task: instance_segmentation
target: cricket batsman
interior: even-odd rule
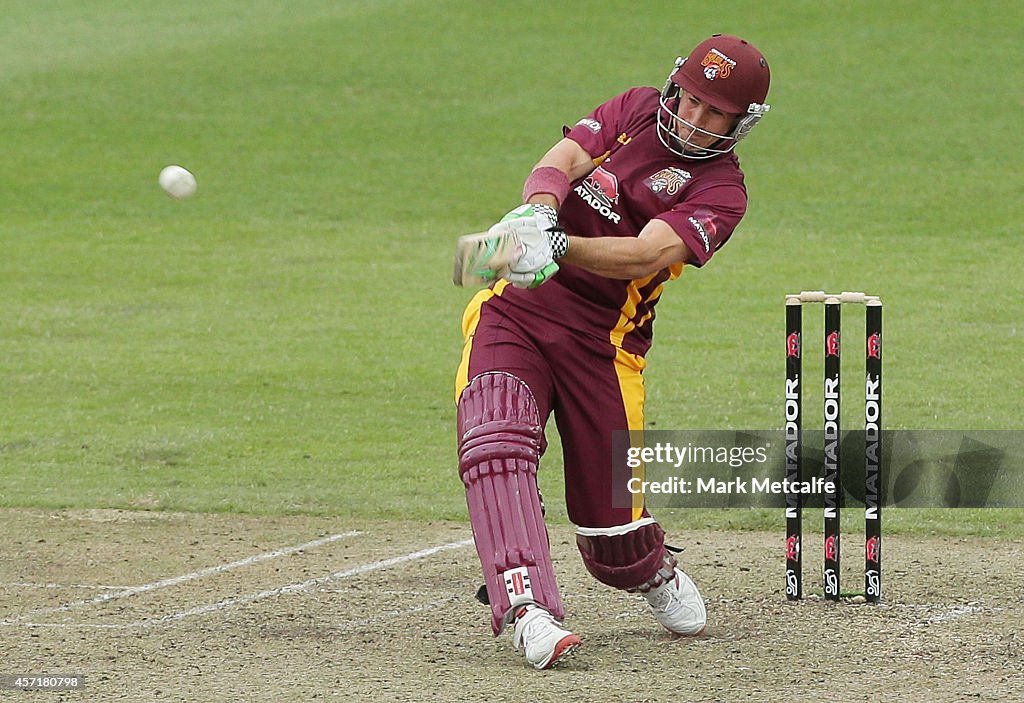
[[[638,495],[629,507],[613,502],[613,431],[643,431],[645,355],[652,345],[656,306],[666,283],[679,277],[685,266],[703,267],[730,238],[747,209],[747,192],[735,149],[768,111],[769,67],[760,51],[740,37],[716,34],[676,61],[663,90],[637,86],[607,101],[562,134],[526,177],[521,203],[474,242],[461,242],[456,255],[456,283],[490,283],[473,297],[463,315],[464,348],[456,379],[459,472],[466,490],[469,515],[486,586],[494,635],[511,625],[513,644],[537,670],[549,668],[581,645],[581,639],[563,625],[565,613],[553,567],[537,480],[538,465],[546,447],[544,429],[553,412],[563,450],[567,508],[583,563],[594,578],[613,588],[645,596],[656,622],[677,636],[698,636],[706,627],[706,605],[696,586],[665,546],[665,533]]]

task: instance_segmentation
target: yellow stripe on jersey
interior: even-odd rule
[[[670,275],[667,279],[659,284],[647,297],[644,302],[648,303],[652,303],[660,298],[666,283],[679,277],[681,274],[683,266],[682,263],[669,268]],[[649,308],[647,312],[635,322],[637,327],[641,327],[649,321],[654,316],[653,309]]]
[[[610,333],[610,341],[616,348],[621,347],[624,338],[627,334],[635,329],[636,325],[632,320],[643,297],[639,290],[654,278],[655,273],[646,278],[632,281],[627,285],[627,298],[620,311],[619,319]]]
[[[455,401],[457,405],[462,392],[469,383],[468,372],[470,355],[472,350],[472,341],[479,323],[482,305],[495,296],[499,296],[508,284],[508,281],[503,279],[497,282],[492,289],[483,289],[475,295],[465,309],[462,321],[462,331],[465,342],[462,357],[456,373],[455,390]]]
[[[645,303],[654,303],[660,296],[666,282],[679,278],[683,269],[683,264],[676,264],[669,267],[669,277],[657,286],[644,299],[641,289],[652,281],[658,272],[645,278],[632,281],[627,285],[627,297],[626,301],[620,310],[620,318],[610,333],[610,342],[617,347],[621,347],[625,336],[640,326],[644,324],[654,315],[649,309],[639,320],[633,321],[641,301]]]
[[[644,413],[645,391],[642,373],[647,364],[644,358],[617,347],[614,364],[629,431],[630,446],[642,448],[644,437]],[[632,493],[632,521],[641,519],[644,509],[644,496],[642,492]],[[633,469],[631,477],[643,481],[645,477],[645,467],[642,463],[639,467]]]

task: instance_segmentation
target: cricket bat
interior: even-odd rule
[[[514,234],[504,233],[495,235],[486,232],[461,235],[457,241],[454,261],[453,282],[456,286],[475,287],[486,285],[508,273],[508,266],[520,252],[520,242]]]

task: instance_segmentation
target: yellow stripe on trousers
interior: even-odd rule
[[[629,432],[630,446],[637,447],[643,446],[644,436],[644,413],[645,391],[642,373],[646,365],[646,359],[617,347],[614,365],[618,381]],[[644,509],[644,496],[642,492],[632,494],[632,521],[640,520]],[[637,478],[642,482],[645,478],[645,467],[642,463],[632,471],[632,478]]]
[[[464,340],[464,347],[461,360],[456,373],[454,401],[457,405],[463,391],[469,383],[468,373],[469,367],[469,361],[472,349],[472,343],[480,318],[482,305],[495,296],[499,296],[509,282],[501,280],[491,289],[484,289],[478,292],[471,300],[464,313],[462,321],[462,329]]]

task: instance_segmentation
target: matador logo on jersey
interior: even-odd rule
[[[715,221],[714,213],[704,208],[700,208],[694,212],[693,216],[689,216],[688,220],[701,240],[705,252],[710,252],[717,232]]]
[[[619,189],[617,176],[599,167],[589,174],[586,179],[573,190],[576,194],[604,217],[616,225],[620,222],[621,216],[613,210],[619,199]]]
[[[673,196],[677,195],[692,177],[689,172],[679,168],[669,167],[654,174],[647,179],[647,184],[654,193],[663,193],[669,196]]]
[[[727,79],[731,73],[731,71],[737,63],[716,49],[711,49],[701,62],[704,69],[704,75],[710,82],[718,78]]]

